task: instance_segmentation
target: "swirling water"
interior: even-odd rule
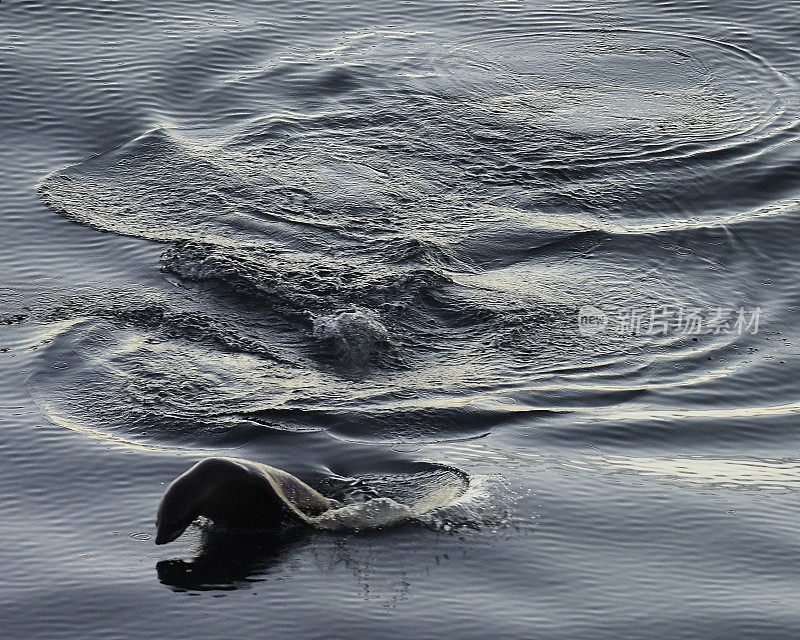
[[[479,0],[464,2],[163,2],[44,3],[31,0],[0,4],[0,147],[2,440],[0,637],[220,637],[274,634],[310,638],[772,638],[798,635],[798,395],[800,175],[799,2],[614,1],[583,4]],[[167,482],[206,454],[245,457],[287,469],[322,488],[381,494],[318,523],[321,530],[273,534],[194,528],[168,548],[151,544],[156,503]],[[580,332],[577,317],[585,305],[607,309],[760,309],[759,331]],[[429,462],[451,465],[470,474],[466,493],[444,480]],[[364,531],[363,517],[390,524],[409,515],[413,522]]]

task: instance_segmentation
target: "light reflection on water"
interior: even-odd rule
[[[0,387],[4,581],[0,585],[5,637],[83,637],[275,634],[318,637],[748,638],[791,637],[796,627],[797,541],[797,223],[800,120],[794,1],[766,5],[616,2],[567,7],[520,3],[270,3],[196,4],[167,3],[73,7],[15,3],[0,9],[0,132],[0,212],[4,225],[0,256]],[[278,466],[321,486],[335,477],[402,485],[422,461],[454,465],[495,487],[447,518],[367,532],[237,532],[195,527],[166,550],[152,545],[154,511],[164,485],[196,460],[209,455],[239,456]],[[756,335],[581,336],[577,309],[586,304],[646,308],[663,305],[762,308],[762,326]]]

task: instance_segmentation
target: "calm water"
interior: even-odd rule
[[[7,638],[221,637],[378,638],[797,638],[800,634],[800,446],[798,376],[800,368],[800,110],[799,2],[638,2],[548,3],[512,1],[202,2],[11,2],[0,4],[0,369],[0,507],[0,636]],[[287,469],[319,487],[359,479],[378,488],[437,488],[419,462],[452,464],[472,476],[468,496],[434,513],[382,529],[300,530],[280,537],[193,528],[166,548],[153,544],[155,509],[167,482],[206,455],[235,455]],[[590,304],[600,331],[579,330],[579,310]]]

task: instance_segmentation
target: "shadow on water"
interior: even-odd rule
[[[263,581],[263,575],[279,565],[287,552],[304,544],[313,535],[310,531],[296,527],[280,531],[225,531],[204,529],[201,548],[194,558],[187,560],[178,558],[159,561],[156,566],[159,581],[177,591],[193,591],[234,590],[248,588],[254,583]]]

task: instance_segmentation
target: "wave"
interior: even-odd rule
[[[582,8],[495,17],[481,29],[464,29],[456,39],[425,31],[366,28],[337,35],[336,42],[317,42],[286,60],[243,30],[241,55],[220,47],[218,60],[202,69],[204,110],[218,99],[221,117],[204,121],[177,117],[113,148],[43,177],[38,194],[51,208],[83,225],[162,244],[161,271],[174,290],[152,305],[142,300],[68,308],[65,315],[108,318],[140,340],[166,342],[113,368],[113,352],[94,351],[100,365],[83,379],[91,385],[126,379],[169,400],[168,415],[193,402],[206,409],[223,401],[226,428],[328,429],[338,437],[381,441],[469,437],[515,421],[587,406],[629,404],[649,393],[670,405],[708,382],[735,379],[734,338],[699,337],[694,356],[680,337],[579,336],[576,310],[586,303],[617,308],[760,305],[782,318],[794,288],[791,241],[800,184],[795,174],[798,83],[761,48],[733,32],[677,31],[655,19],[635,25],[605,10]],[[636,380],[599,389],[576,377],[599,363],[614,382],[630,373]],[[226,383],[206,385],[207,401],[186,381],[199,370]],[[159,423],[155,401],[146,412],[126,405],[132,424]],[[369,405],[352,410],[342,404],[355,383]],[[476,411],[489,395],[518,411]],[[267,394],[297,379],[290,396],[272,402]],[[175,341],[192,342],[190,365],[183,362]],[[767,287],[778,278],[791,288],[782,298]],[[38,314],[23,310],[4,319],[22,323]],[[150,382],[162,375],[175,387],[157,391]],[[745,348],[770,350],[755,337]],[[765,267],[777,256],[784,269]],[[175,429],[191,431],[185,419]]]
[[[408,521],[415,521],[434,529],[448,531],[460,527],[500,526],[509,521],[512,499],[506,483],[498,476],[470,476],[450,466],[438,465],[439,469],[435,472],[391,479],[383,478],[381,484],[385,486],[397,482],[405,488],[402,498],[394,498],[378,495],[367,500],[348,504],[308,519],[308,524],[318,529],[330,531],[354,531],[392,526]],[[409,491],[409,485],[413,485],[413,491]]]

